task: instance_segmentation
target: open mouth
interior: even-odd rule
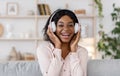
[[[63,38],[68,39],[70,36],[70,34],[68,33],[63,33],[61,34]]]

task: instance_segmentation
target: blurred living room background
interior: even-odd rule
[[[88,50],[89,59],[116,59],[120,58],[120,14],[119,16],[120,10],[120,0],[70,0],[0,0],[0,61],[27,60],[36,60],[36,49],[37,47],[43,39],[43,34],[42,30],[48,18],[52,12],[59,8],[64,8],[72,10],[76,14],[81,25],[82,30],[81,31],[81,38],[78,44],[84,47]]]

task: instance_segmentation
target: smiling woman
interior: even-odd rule
[[[81,46],[78,45],[78,43],[80,39],[80,32],[81,34],[80,27],[81,27],[75,14],[71,10],[65,9],[58,9],[50,16],[44,28],[44,35],[45,41],[41,42],[37,49],[37,55],[38,61],[40,65],[43,76],[87,76],[86,73],[87,61],[88,57],[87,50]]]

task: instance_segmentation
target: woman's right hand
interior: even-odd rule
[[[48,26],[47,33],[47,34],[53,43],[54,43],[55,47],[55,48],[59,48],[60,50],[61,46],[61,42],[58,37],[54,34],[50,26]]]

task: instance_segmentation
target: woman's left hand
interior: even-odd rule
[[[71,52],[76,52],[79,40],[80,40],[80,31],[77,32],[77,33],[73,38],[70,43],[70,46]]]

